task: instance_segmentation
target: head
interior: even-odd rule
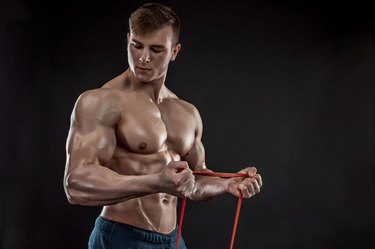
[[[136,35],[142,35],[159,29],[167,25],[168,26],[172,27],[173,33],[173,43],[174,45],[178,43],[180,30],[180,22],[179,18],[175,12],[171,8],[161,4],[155,3],[149,3],[140,7],[135,11],[131,15],[129,19],[129,30]]]
[[[148,82],[160,78],[166,75],[169,63],[175,59],[181,47],[179,43],[180,21],[175,12],[168,7],[160,4],[150,3],[142,6],[132,13],[129,19],[129,28],[127,48],[128,48],[128,60],[130,68],[138,79]]]

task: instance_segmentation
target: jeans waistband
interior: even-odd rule
[[[140,228],[130,225],[107,219],[99,215],[95,222],[95,227],[100,230],[127,237],[131,239],[139,240],[150,243],[157,244],[168,244],[175,243],[177,239],[178,228],[176,227],[172,232],[168,234],[164,234]]]

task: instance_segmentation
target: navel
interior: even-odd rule
[[[143,150],[147,148],[147,144],[145,142],[141,142],[139,145],[139,149]]]

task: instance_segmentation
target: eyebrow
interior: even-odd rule
[[[158,48],[167,48],[163,45],[159,45],[155,44],[153,45],[151,45],[151,47]],[[133,38],[131,40],[134,42],[138,43],[142,45],[145,45],[143,43]]]

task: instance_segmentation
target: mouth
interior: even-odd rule
[[[152,69],[150,68],[140,66],[136,66],[137,69],[144,71],[149,71]]]

